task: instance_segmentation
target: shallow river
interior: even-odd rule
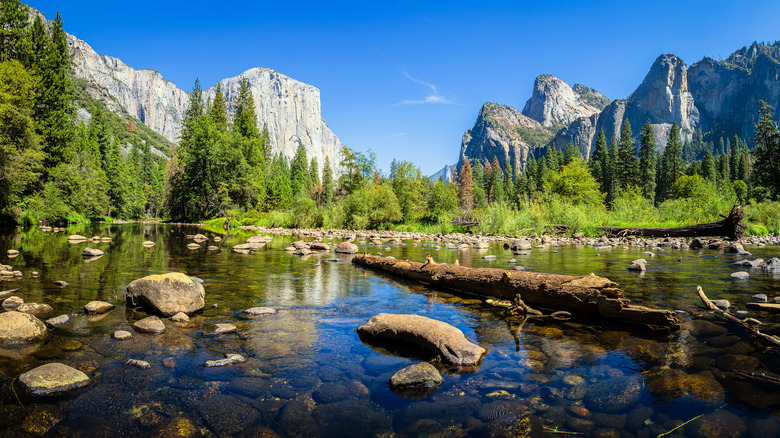
[[[28,302],[49,303],[55,310],[41,319],[72,313],[71,324],[51,330],[42,346],[20,350],[0,348],[0,430],[3,436],[358,436],[524,436],[655,437],[659,436],[726,437],[771,437],[780,435],[780,388],[752,382],[732,372],[780,373],[780,354],[738,334],[734,326],[701,313],[695,286],[701,285],[709,297],[730,299],[733,311],[743,310],[754,294],[779,295],[778,280],[758,270],[731,266],[742,256],[710,250],[665,250],[652,257],[641,254],[649,248],[616,248],[609,250],[569,247],[533,249],[530,255],[514,256],[497,244],[487,251],[437,249],[429,242],[361,246],[360,251],[422,261],[428,253],[440,262],[511,269],[510,258],[527,270],[576,275],[595,273],[618,282],[632,302],[683,311],[684,328],[676,332],[576,317],[566,323],[546,318],[509,317],[481,300],[356,268],[346,259],[332,261],[333,253],[300,258],[283,251],[295,238],[280,236],[254,254],[237,254],[229,249],[253,234],[232,234],[219,244],[220,250],[188,249],[186,235],[204,231],[198,228],[140,224],[96,225],[69,228],[64,232],[21,231],[0,233],[0,262],[24,273],[22,280],[0,282],[0,290],[22,288],[16,295]],[[447,322],[488,351],[477,371],[464,372],[436,363],[445,381],[432,396],[408,399],[390,391],[387,380],[398,370],[429,357],[414,357],[361,342],[355,329],[379,312],[417,314]],[[206,309],[185,325],[166,321],[165,335],[138,335],[122,342],[111,338],[115,330],[132,330],[131,323],[148,315],[125,307],[125,286],[135,278],[174,270],[205,280]],[[86,387],[51,399],[27,396],[16,378],[22,373],[47,362],[61,362],[86,372],[92,382]],[[205,368],[203,362],[233,353],[241,354],[249,361],[224,368]],[[118,306],[106,315],[84,316],[83,306],[93,300],[108,301]],[[235,323],[239,333],[214,338],[202,335],[215,323]],[[257,306],[277,308],[278,314],[255,319],[242,318],[240,310]],[[748,315],[764,322],[763,331],[776,334],[780,317],[752,311]],[[111,237],[111,243],[68,244],[68,234]],[[647,258],[649,270],[640,276],[626,270],[632,259]],[[745,247],[756,257],[780,256],[780,247]],[[106,251],[103,257],[86,263],[80,253],[88,246]],[[148,361],[152,369],[144,370],[124,364],[127,358]],[[747,280],[732,280],[729,273],[747,269],[751,275]],[[20,250],[18,258],[6,258],[6,249]],[[158,244],[150,249],[140,244],[148,239]],[[67,287],[55,286],[57,279],[70,283]]]

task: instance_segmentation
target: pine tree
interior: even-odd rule
[[[643,195],[647,199],[651,201],[655,201],[656,185],[656,151],[655,147],[656,143],[652,126],[649,119],[648,119],[642,130],[640,139],[639,180],[639,185]]]
[[[730,179],[734,181],[738,180],[740,153],[739,139],[735,134],[729,153]]]
[[[43,21],[40,15],[36,15],[28,34],[29,43],[27,45],[27,53],[23,60],[25,67],[32,72],[37,72],[41,67],[46,52],[46,48],[49,42]]]
[[[609,164],[605,172],[605,180],[607,181],[608,187],[606,193],[607,194],[606,201],[611,202],[616,198],[618,190],[619,178],[617,171],[618,171],[619,157],[618,145],[615,137],[612,136],[608,152]]]
[[[265,158],[266,168],[268,168],[273,158],[273,147],[269,131],[266,124],[264,124],[262,129],[260,132],[260,142],[262,151]]]
[[[492,195],[491,202],[501,202],[505,201],[504,182],[504,175],[496,156],[494,156],[492,164],[492,170],[490,179],[492,183],[490,183]]]
[[[27,6],[22,4],[19,0],[4,0],[0,6],[0,62],[4,61],[15,60],[24,62],[29,52],[26,27],[28,22]]]
[[[205,112],[206,108],[204,104],[202,91],[199,80],[197,77],[193,88],[189,95],[188,105],[184,115],[184,119],[182,123],[181,139],[181,143],[185,144],[188,142],[197,121]]]
[[[538,162],[532,154],[528,159],[524,173],[526,180],[526,194],[529,198],[532,197],[537,188],[538,172]]]
[[[582,159],[582,156],[579,150],[575,145],[573,141],[569,141],[567,145],[563,161],[563,165],[567,165],[571,163],[576,157]]]
[[[322,174],[322,196],[320,200],[320,204],[328,204],[331,202],[333,194],[333,171],[328,155],[325,158]]]
[[[701,162],[701,176],[706,180],[711,181],[715,181],[716,171],[714,158],[712,152],[708,149],[705,154]]]
[[[504,188],[504,196],[505,200],[510,201],[514,200],[515,196],[514,186],[513,181],[513,174],[512,167],[507,159],[505,167],[504,174],[504,182],[503,180]]]
[[[729,179],[730,173],[729,165],[728,161],[728,157],[726,153],[721,153],[718,157],[716,161],[716,170],[717,168],[716,176],[717,181],[725,181]]]
[[[228,117],[225,96],[222,90],[221,82],[218,82],[214,98],[211,102],[211,104],[208,109],[208,113],[213,120],[217,128],[221,132],[227,132],[228,128]]]
[[[618,147],[618,159],[616,169],[618,184],[619,189],[626,189],[636,184],[636,170],[637,166],[636,159],[635,143],[632,137],[631,125],[627,118],[625,118],[621,128],[620,139]]]
[[[683,175],[684,171],[683,155],[678,124],[674,123],[671,127],[666,147],[663,154],[664,170],[664,177],[663,198],[667,200],[670,194],[670,190],[679,177]]]
[[[302,192],[304,192],[309,188],[308,162],[307,153],[305,147],[300,143],[290,164],[290,178],[292,185],[293,196],[297,195]]]
[[[753,139],[756,143],[756,147],[754,152],[755,158],[753,177],[757,185],[763,186],[769,190],[773,199],[777,199],[780,194],[780,133],[776,124],[773,119],[772,106],[759,99],[759,119],[755,128],[756,133]]]
[[[603,129],[600,129],[599,133],[598,133],[594,150],[589,163],[591,171],[591,173],[599,184],[602,192],[607,193],[607,182],[605,176],[609,163],[609,158],[607,148],[607,143]]]
[[[52,23],[51,40],[47,45],[42,67],[39,71],[38,82],[39,91],[36,107],[36,118],[43,141],[45,157],[45,169],[51,169],[62,163],[69,163],[73,156],[73,142],[75,135],[73,120],[72,91],[69,72],[71,64],[67,46],[66,35],[62,27],[62,21],[58,13]]]
[[[472,196],[472,172],[470,163],[468,158],[464,158],[464,163],[459,171],[460,198],[461,196],[460,205],[465,211],[469,211],[472,207],[473,203]]]

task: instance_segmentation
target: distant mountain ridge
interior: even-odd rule
[[[464,134],[459,157],[459,166],[466,157],[472,159],[508,159],[515,169],[523,170],[528,156],[540,148],[552,144],[563,150],[570,141],[577,146],[585,159],[589,159],[598,131],[603,129],[607,139],[618,136],[623,119],[628,119],[636,137],[647,120],[651,121],[656,137],[658,150],[664,150],[671,125],[677,123],[684,137],[689,139],[696,130],[711,131],[728,138],[735,135],[748,139],[752,137],[757,116],[759,98],[776,107],[780,107],[780,41],[769,45],[753,44],[736,51],[722,62],[706,58],[688,67],[683,60],[672,54],[661,55],[654,62],[641,84],[627,98],[610,101],[598,91],[579,84],[572,87],[552,75],[540,75],[535,81],[532,95],[526,103],[521,114],[527,118],[504,118],[499,122],[489,115],[501,112],[508,114],[519,113],[512,107],[490,104],[491,112],[481,108],[474,126]],[[539,123],[534,126],[528,119]]]

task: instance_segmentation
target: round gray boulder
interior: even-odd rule
[[[127,288],[126,300],[132,306],[141,306],[160,313],[165,316],[171,316],[181,312],[191,314],[200,310],[205,306],[205,290],[201,284],[185,274],[181,273],[169,273],[161,275],[153,275],[132,281]]]

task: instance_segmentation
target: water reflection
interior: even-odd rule
[[[575,432],[587,436],[646,437],[665,433],[700,415],[705,415],[675,430],[672,436],[775,436],[780,434],[780,397],[775,388],[741,377],[734,370],[774,376],[780,367],[777,354],[736,333],[728,323],[702,315],[694,287],[702,285],[710,298],[731,300],[732,311],[742,310],[756,292],[773,298],[777,290],[773,277],[755,269],[747,281],[732,281],[729,276],[742,256],[714,251],[666,250],[649,257],[642,248],[599,250],[562,246],[533,249],[529,255],[514,255],[497,244],[481,252],[444,243],[360,244],[360,251],[421,261],[429,253],[440,263],[509,268],[511,258],[528,271],[604,275],[620,283],[631,301],[685,311],[683,329],[674,332],[573,317],[570,321],[510,316],[478,299],[355,268],[347,258],[328,253],[297,257],[283,250],[298,238],[278,236],[254,253],[240,254],[230,250],[253,234],[236,232],[216,243],[214,230],[149,224],[78,226],[63,232],[22,231],[0,234],[0,254],[16,248],[20,255],[1,261],[24,273],[22,279],[0,281],[0,291],[20,287],[17,297],[54,307],[50,315],[72,314],[71,323],[53,330],[42,345],[0,348],[0,427],[11,435],[44,434],[58,435],[307,436],[516,436],[535,431]],[[354,330],[378,312],[413,313],[444,321],[462,330],[468,338],[489,350],[478,370],[466,374],[437,363],[445,381],[433,395],[422,400],[407,399],[389,390],[387,382],[396,371],[429,357],[400,349],[365,345]],[[166,332],[118,341],[111,336],[116,330],[132,331],[132,323],[148,315],[124,305],[125,286],[135,278],[178,270],[205,280],[206,309],[183,324],[165,320]],[[40,364],[57,361],[86,372],[93,381],[88,387],[56,398],[38,400],[25,395],[14,378]],[[108,301],[118,307],[105,315],[83,315],[84,304],[94,300]],[[239,353],[248,360],[230,367],[206,368],[204,362]],[[202,334],[217,322],[235,324],[237,333],[210,338]],[[766,332],[775,332],[780,316],[752,311],[748,314],[763,321]],[[256,305],[278,309],[278,314],[247,318],[240,311]],[[644,276],[635,276],[626,269],[631,261],[641,257],[649,261]],[[187,236],[201,232],[211,239],[196,250],[187,249]],[[81,255],[85,246],[105,251],[103,256],[87,264]],[[75,244],[67,242],[68,234],[112,238]],[[756,246],[753,257],[771,258],[776,248]],[[149,371],[126,365],[127,358],[150,362]]]

